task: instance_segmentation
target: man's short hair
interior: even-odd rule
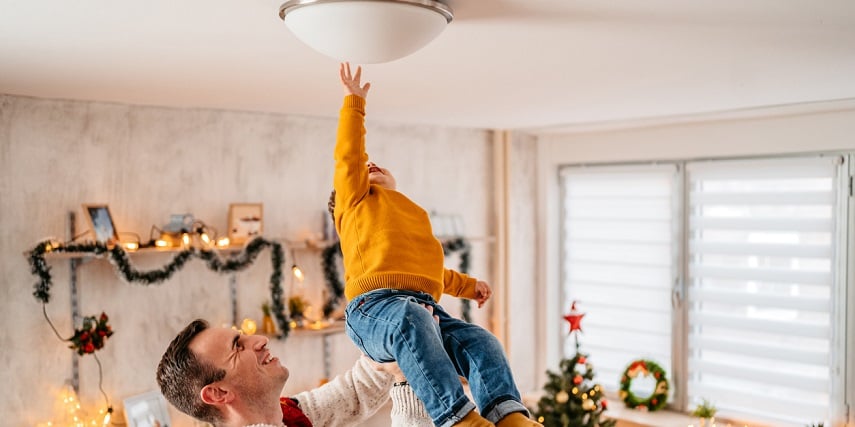
[[[167,400],[180,411],[193,417],[217,425],[222,419],[222,415],[216,407],[204,403],[201,399],[200,392],[204,386],[223,379],[227,372],[199,359],[189,348],[190,342],[200,333],[209,327],[208,321],[196,319],[187,326],[175,337],[166,350],[157,368],[157,381],[162,393]]]

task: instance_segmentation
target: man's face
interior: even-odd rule
[[[225,377],[214,385],[233,391],[237,398],[242,400],[255,399],[277,399],[289,376],[289,371],[280,362],[278,358],[272,356],[267,348],[268,338],[257,335],[245,335],[232,329],[224,328],[210,328],[201,332],[191,342],[188,348],[203,361],[226,371]]]
[[[366,165],[369,171],[369,183],[377,185],[390,190],[396,190],[396,180],[389,170],[378,166],[372,162],[368,162]]]

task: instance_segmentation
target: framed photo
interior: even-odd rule
[[[228,221],[228,236],[231,244],[242,244],[253,238],[262,234],[263,230],[263,205],[260,203],[235,203],[230,204]]]
[[[119,242],[118,233],[112,219],[108,206],[104,204],[84,204],[83,209],[86,216],[91,227],[91,231],[96,241],[111,244]]]
[[[125,418],[128,427],[169,427],[171,423],[168,412],[166,400],[157,390],[145,393],[127,398],[123,401]]]

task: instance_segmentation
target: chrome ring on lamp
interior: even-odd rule
[[[453,20],[453,10],[447,5],[438,1],[430,0],[288,0],[280,6],[279,13],[280,18],[284,20],[288,12],[306,6],[318,4],[344,2],[365,1],[396,3],[421,7],[428,9],[444,16],[448,24]]]

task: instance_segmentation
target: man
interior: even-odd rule
[[[232,329],[210,327],[206,321],[200,319],[192,322],[179,333],[166,350],[157,369],[157,380],[163,394],[169,402],[182,412],[218,427],[274,426],[303,427],[326,427],[356,425],[374,414],[388,399],[393,383],[397,386],[393,392],[393,426],[427,426],[432,424],[424,408],[406,384],[399,370],[394,375],[395,367],[377,364],[362,356],[351,370],[320,387],[297,395],[293,399],[279,396],[289,376],[289,371],[267,348],[268,338],[257,335],[245,335]]]

